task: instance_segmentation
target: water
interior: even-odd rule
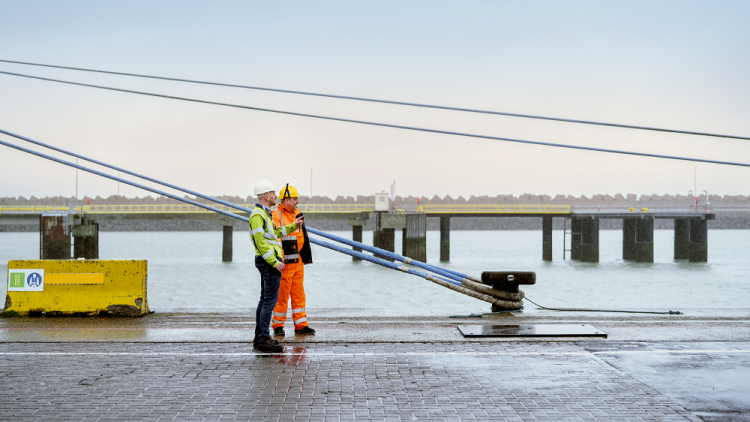
[[[750,306],[750,230],[709,230],[709,263],[693,263],[673,260],[673,230],[655,230],[654,264],[622,261],[622,231],[603,229],[600,233],[600,264],[562,261],[563,231],[553,231],[553,262],[542,262],[542,231],[451,231],[451,262],[442,266],[458,271],[477,275],[486,270],[514,269],[536,271],[537,285],[521,287],[529,298],[542,305],[553,307],[643,308],[737,308]],[[105,259],[147,259],[149,274],[149,301],[152,308],[196,307],[241,308],[255,307],[259,294],[259,276],[255,268],[252,246],[247,233],[234,233],[234,263],[221,263],[221,232],[103,232],[100,238],[100,258]],[[489,304],[454,292],[418,277],[408,275],[365,262],[351,262],[351,257],[313,245],[314,264],[306,266],[305,288],[308,308],[459,308],[468,311],[489,311]],[[0,270],[7,275],[7,260],[38,258],[39,233],[0,233]],[[439,232],[427,232],[428,263],[439,264]],[[372,245],[372,232],[364,232],[364,242]],[[351,232],[333,232],[339,236],[351,238]],[[396,237],[396,251],[401,251],[400,236]]]

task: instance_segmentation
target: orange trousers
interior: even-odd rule
[[[282,272],[279,291],[278,300],[273,312],[272,327],[275,328],[283,326],[286,320],[289,299],[291,295],[292,317],[294,322],[295,330],[302,329],[308,325],[305,308],[306,300],[303,283],[304,275],[304,264],[301,262],[286,264]]]

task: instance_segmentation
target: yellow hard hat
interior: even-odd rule
[[[295,187],[291,186],[287,183],[285,187],[280,190],[279,195],[280,199],[291,198],[298,198],[299,196],[297,189]]]

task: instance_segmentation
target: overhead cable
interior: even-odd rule
[[[534,119],[603,126],[631,129],[663,132],[703,136],[750,140],[749,137],[670,129],[612,123],[581,120],[503,112],[434,105],[359,97],[337,95],[300,91],[271,88],[195,80],[147,75],[110,71],[82,68],[44,64],[5,60],[0,60],[0,62],[71,70],[145,78],[181,82],[238,88],[321,97],[406,106],[475,113]]]
[[[241,105],[209,101],[131,90],[67,81],[9,72],[0,71],[1,74],[75,85],[120,92],[207,104],[289,115],[319,119],[399,129],[448,135],[468,137],[526,144],[611,153],[657,158],[726,165],[750,167],[750,164],[724,161],[674,156],[590,147],[553,143],[492,136],[414,127],[341,118],[308,114]]]

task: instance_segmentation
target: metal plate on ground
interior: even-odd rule
[[[459,325],[458,328],[464,337],[600,337],[607,338],[607,334],[590,325],[576,324],[562,324],[560,325]]]

